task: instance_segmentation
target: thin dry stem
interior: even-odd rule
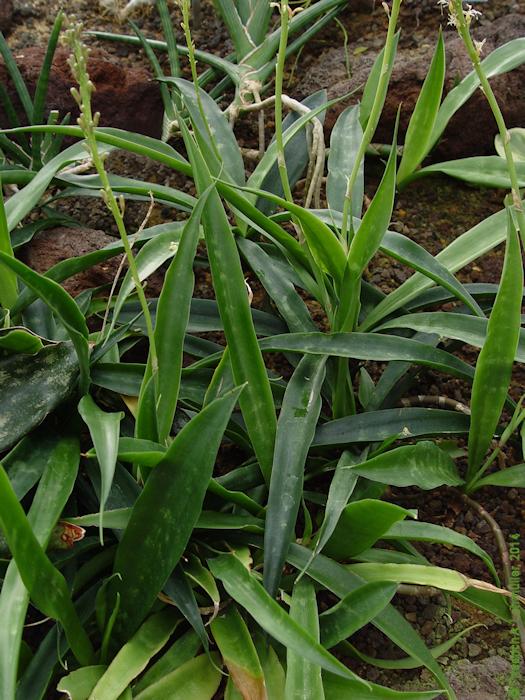
[[[463,501],[467,504],[481,516],[489,526],[494,536],[500,555],[502,563],[504,582],[507,589],[510,595],[514,595],[511,590],[511,584],[512,578],[510,557],[504,535],[499,525],[492,515],[480,504],[471,498],[466,494],[462,494]],[[513,620],[520,635],[522,653],[525,659],[525,628],[518,609],[517,615],[512,607],[512,614]]]

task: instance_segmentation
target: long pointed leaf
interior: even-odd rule
[[[117,550],[114,569],[122,578],[120,611],[117,623],[121,636],[127,636],[134,632],[146,614],[182,555],[199,515],[226,424],[240,393],[240,388],[235,390],[208,405],[179,432],[163,459],[151,473],[141,494],[134,505],[131,517]]]
[[[521,322],[521,305],[523,290],[523,266],[519,238],[509,211],[508,216],[508,234],[504,265],[499,290],[487,326],[487,336],[477,361],[471,396],[471,426],[469,434],[467,480],[472,478],[481,463],[494,435],[506,398],[519,337]]]
[[[52,564],[39,543],[27,518],[12,489],[4,468],[0,464],[0,526],[5,536],[21,577],[33,602],[42,613],[61,622],[74,654],[81,664],[90,664],[93,657],[93,649],[90,641],[84,630],[71,600],[67,585],[63,576]]]
[[[215,291],[229,349],[234,379],[237,384],[247,384],[239,403],[262,472],[268,482],[270,476],[276,426],[275,410],[269,382],[253,326],[242,268],[230,225],[217,191],[213,189],[206,203],[202,218]],[[191,156],[197,187],[201,193],[213,183],[206,164],[188,132],[183,130],[186,146]]]
[[[264,584],[272,597],[276,594],[288,547],[293,536],[297,515],[302,497],[305,462],[321,409],[321,389],[325,375],[326,357],[305,356],[300,362],[288,384],[285,394],[278,422],[274,458],[268,500],[265,537]]]
[[[293,650],[311,662],[340,676],[360,681],[365,688],[368,684],[358,677],[316,642],[313,637],[295,622],[264,589],[234,554],[225,554],[208,561],[212,574],[221,580],[227,591],[256,621],[269,634],[287,647]]]
[[[60,319],[64,325],[74,345],[78,358],[81,376],[81,392],[86,393],[89,382],[89,364],[88,331],[85,319],[79,308],[69,294],[57,283],[35,272],[25,264],[0,251],[0,263],[16,273],[50,308]]]
[[[80,401],[78,407],[79,413],[89,429],[96,452],[101,474],[100,505],[100,522],[99,526],[101,542],[102,542],[103,516],[105,506],[113,480],[117,458],[120,422],[125,415],[121,413],[111,413],[101,410],[90,396],[86,395]]]
[[[403,153],[397,176],[398,182],[402,182],[420,163],[428,152],[432,136],[432,132],[437,116],[442,94],[445,76],[445,48],[442,33],[440,28],[438,40],[432,61],[411,117],[405,138]]]

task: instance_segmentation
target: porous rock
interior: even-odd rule
[[[124,129],[155,137],[161,136],[163,108],[159,87],[147,70],[141,67],[126,67],[119,65],[111,55],[102,49],[94,48],[89,54],[88,71],[96,89],[93,95],[92,104],[93,110],[101,113],[100,125]],[[67,62],[69,50],[60,46],[56,51],[50,75],[46,107],[47,114],[50,110],[58,110],[62,117],[69,112],[72,116],[72,124],[78,115],[78,108],[70,93],[70,88],[76,84]],[[15,53],[16,62],[31,94],[34,92],[45,53],[45,47],[36,46],[23,49]],[[0,82],[7,86],[8,93],[16,107],[21,123],[26,121],[13,85],[8,76],[5,66],[0,60]],[[0,126],[4,128],[9,126],[6,115],[0,109]]]
[[[44,273],[56,264],[70,258],[75,257],[98,250],[116,240],[100,230],[81,227],[76,228],[68,227],[57,227],[39,232],[24,248],[22,258],[31,268],[40,273]],[[100,263],[64,281],[62,285],[73,297],[84,290],[112,283],[117,272],[121,256],[119,255]]]
[[[378,142],[388,143],[392,140],[393,127],[399,105],[402,105],[400,125],[400,141],[403,138],[433,55],[435,41],[432,39],[414,48],[398,48],[396,59],[382,116],[374,140]],[[483,94],[478,89],[458,111],[451,120],[436,150],[436,156],[440,159],[452,159],[468,156],[494,153],[494,137],[497,130],[492,114]],[[346,73],[345,53],[343,48],[329,48],[309,68],[307,73],[296,88],[301,98],[323,88],[327,89],[329,98],[341,96],[364,85],[378,52],[371,49],[352,57],[352,74],[349,80]],[[508,127],[522,126],[525,109],[525,65],[508,73],[492,78],[491,84],[504,115]],[[523,36],[525,32],[525,15],[512,13],[501,17],[494,21],[476,26],[473,31],[474,36],[486,39],[482,55],[487,56],[492,50],[513,39]],[[462,41],[454,31],[446,31],[445,38],[447,65],[444,92],[445,96],[472,68]],[[353,96],[339,103],[329,111],[325,123],[326,129],[330,131],[340,113],[349,105],[355,103],[362,93],[358,90]]]

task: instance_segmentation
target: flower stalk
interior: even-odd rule
[[[125,201],[122,195],[117,201],[110,184],[109,178],[104,165],[104,156],[99,153],[96,136],[96,129],[99,123],[100,116],[98,112],[93,114],[91,104],[91,97],[95,87],[89,76],[87,66],[89,50],[83,43],[81,38],[82,24],[76,22],[71,24],[65,35],[64,43],[69,46],[72,52],[68,60],[69,65],[73,75],[78,84],[78,88],[72,86],[71,93],[79,107],[80,113],[77,122],[84,135],[87,149],[102,184],[101,194],[116,223],[117,227],[145,321],[149,343],[152,371],[156,375],[158,367],[153,325],[145,293],[141,281],[124,221]]]
[[[277,6],[280,12],[281,22],[281,30],[278,54],[276,66],[275,87],[275,103],[274,107],[275,119],[275,136],[277,147],[277,156],[278,168],[285,198],[288,202],[293,202],[293,198],[288,177],[284,151],[283,130],[282,126],[283,116],[283,102],[282,98],[283,94],[283,89],[284,71],[288,38],[289,22],[292,10],[290,8],[287,0],[282,0]]]
[[[381,71],[372,107],[350,175],[348,179],[343,209],[341,236],[342,241],[349,245],[349,227],[352,193],[360,167],[362,161],[375,133],[383,107],[390,74],[390,68],[395,56],[395,33],[402,0],[393,0],[391,10],[385,2],[383,5],[387,11],[389,21]]]
[[[510,144],[510,136],[502,113],[489,81],[482,66],[481,55],[484,41],[474,41],[470,32],[471,22],[482,14],[468,5],[464,9],[462,0],[443,0],[439,3],[443,6],[448,4],[449,14],[449,23],[455,26],[465,46],[475,72],[480,82],[481,89],[490,107],[496,122],[503,146],[511,185],[511,191],[513,207],[516,215],[522,243],[525,247],[525,215],[521,199],[518,176]]]

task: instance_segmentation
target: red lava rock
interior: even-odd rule
[[[382,116],[374,140],[385,143],[391,142],[398,106],[402,104],[400,135],[404,134],[432,58],[435,40],[430,41],[415,48],[399,48]],[[494,154],[494,139],[497,129],[493,116],[483,94],[478,89],[452,118],[436,150],[439,159],[453,159],[475,154]],[[309,68],[307,74],[296,87],[301,98],[323,88],[327,89],[329,99],[340,96],[364,85],[378,52],[371,49],[352,58],[352,78],[348,79],[346,73],[345,53],[343,48],[329,48]],[[525,80],[525,65],[491,79],[491,84],[504,115],[508,127],[521,126],[525,109],[525,93],[522,88]],[[476,38],[486,38],[483,55],[488,56],[496,47],[525,34],[525,14],[507,14],[490,23],[479,24],[472,29]],[[448,93],[472,68],[462,42],[453,30],[445,33],[447,64],[444,94]],[[325,128],[330,131],[341,111],[361,97],[359,92],[348,100],[342,101],[328,112],[325,122]]]
[[[24,248],[22,258],[31,268],[40,273],[44,273],[52,266],[66,259],[79,256],[100,249],[116,240],[99,229],[58,227],[41,231]],[[86,289],[112,283],[117,271],[121,257],[118,255],[94,266],[64,281],[61,285],[74,297]]]
[[[0,5],[0,29],[4,34],[8,33],[12,25],[13,16],[14,10],[14,6],[12,0],[1,0]]]
[[[124,129],[155,137],[161,136],[163,108],[159,87],[148,72],[142,67],[133,68],[120,66],[111,55],[100,49],[92,49],[89,56],[88,71],[96,89],[93,98],[93,110],[101,113],[100,125]],[[47,113],[51,110],[59,110],[61,117],[71,111],[73,124],[78,114],[78,108],[70,93],[70,89],[75,83],[67,63],[69,52],[67,48],[59,47],[56,51],[50,76],[46,105]],[[28,87],[30,94],[34,93],[45,52],[45,47],[36,46],[26,48],[15,53],[17,64]],[[5,66],[0,60],[0,83],[7,86],[8,93],[16,107],[21,122],[26,123],[13,83],[9,80]],[[4,113],[0,109],[0,126],[4,128],[10,126]],[[0,0],[1,8],[6,0]]]

